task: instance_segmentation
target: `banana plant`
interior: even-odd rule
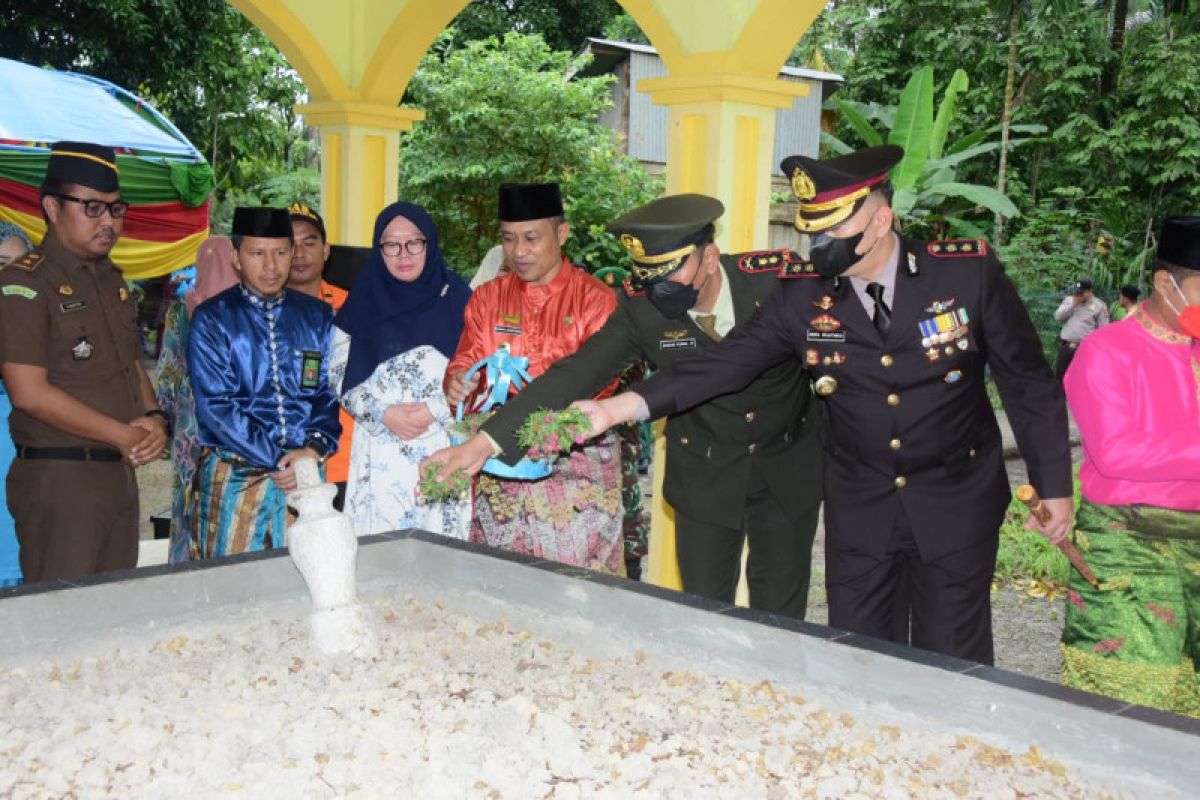
[[[949,133],[957,111],[958,98],[969,86],[968,75],[960,68],[953,73],[934,114],[934,77],[932,67],[917,68],[907,83],[896,106],[865,104],[834,98],[826,105],[837,110],[846,123],[866,145],[893,144],[904,148],[905,156],[890,174],[895,193],[893,207],[897,215],[913,223],[938,230],[939,235],[956,235],[983,238],[986,232],[961,215],[981,207],[1009,218],[1019,216],[1019,211],[1008,197],[991,186],[961,182],[956,179],[956,167],[966,161],[997,150],[1002,142],[988,139],[1000,132],[998,127],[977,131],[948,144]],[[1014,125],[1010,130],[1030,137],[1008,141],[1009,148],[1032,140],[1047,130],[1042,125]],[[822,134],[823,142],[837,153],[850,153],[853,148],[831,134]]]

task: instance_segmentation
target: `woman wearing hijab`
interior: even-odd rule
[[[191,315],[199,304],[236,284],[238,279],[232,265],[234,250],[230,239],[223,236],[211,236],[203,242],[198,251],[194,287],[180,291],[181,299],[173,302],[165,317],[162,348],[157,367],[154,384],[159,405],[166,414],[173,428],[171,453],[172,461],[172,499],[171,532],[168,557],[170,564],[188,560],[190,547],[188,514],[190,489],[200,450],[195,412],[195,402],[186,365],[187,343]]]
[[[337,317],[329,377],[345,408],[355,419],[346,507],[359,536],[411,527],[466,539],[470,525],[470,501],[421,504],[416,496],[419,463],[430,454],[450,444],[447,429],[454,419],[441,388],[442,378],[462,332],[463,314],[470,292],[466,283],[446,266],[432,220],[422,206],[401,202],[386,207],[375,220],[372,255]]]
[[[14,521],[8,511],[5,484],[0,481],[0,587],[21,584],[23,577],[19,562],[19,545],[16,538]],[[33,247],[23,229],[10,222],[0,220],[0,269],[23,256]],[[12,406],[4,386],[0,382],[0,469],[5,475],[15,455],[15,449],[9,432],[8,419]]]

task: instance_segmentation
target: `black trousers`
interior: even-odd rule
[[[733,603],[740,574],[743,546],[748,541],[747,577],[750,607],[802,619],[805,614],[811,574],[812,549],[819,509],[816,505],[798,521],[789,517],[753,469],[746,497],[743,521],[741,528],[718,526],[686,515],[676,510],[676,551],[684,592]]]
[[[830,626],[991,665],[994,661],[991,622],[990,587],[994,571],[998,540],[955,552],[931,561],[922,561],[906,515],[900,509],[883,559],[840,545],[840,538],[827,524],[826,547],[826,568]]]
[[[1055,374],[1057,379],[1061,382],[1074,357],[1079,343],[1075,342],[1067,342],[1059,338],[1055,368]]]

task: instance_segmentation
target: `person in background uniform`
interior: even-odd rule
[[[1073,358],[1076,350],[1085,337],[1110,320],[1107,308],[1092,292],[1093,284],[1089,279],[1081,279],[1074,284],[1070,294],[1066,295],[1054,315],[1055,320],[1063,325],[1059,339],[1055,369],[1055,376],[1061,381]]]
[[[1154,263],[1152,296],[1122,322],[1102,329],[1084,341],[1064,382],[1067,398],[1081,434],[1084,458],[1080,473],[1082,499],[1074,539],[1101,584],[1096,588],[1072,572],[1062,638],[1064,683],[1131,702],[1200,717],[1200,366],[1200,216],[1167,218],[1164,222]]]
[[[17,541],[14,520],[8,511],[4,487],[0,483],[0,587],[19,585],[23,580],[19,560],[19,545]],[[0,270],[26,254],[32,248],[32,244],[23,229],[11,222],[0,221]],[[6,474],[16,454],[8,429],[8,418],[13,408],[2,382],[0,382],[0,468]]]
[[[813,541],[821,497],[821,414],[812,401],[811,383],[796,359],[784,358],[738,392],[674,409],[666,425],[667,458],[663,492],[676,513],[676,549],[684,591],[733,603],[745,540],[749,540],[748,582],[751,607],[803,618],[806,608]],[[632,255],[633,277],[610,321],[574,355],[551,367],[482,427],[510,459],[517,449],[513,432],[528,413],[538,406],[561,407],[575,397],[588,396],[631,363],[644,359],[658,368],[700,360],[717,342],[750,321],[776,289],[781,270],[799,261],[788,250],[722,256],[713,241],[714,223],[725,210],[718,200],[693,193],[658,199],[623,216],[608,226]],[[457,467],[464,456],[473,470],[492,452],[490,443],[481,435],[445,459]]]
[[[999,429],[984,386],[985,369],[991,368],[1034,483],[1052,517],[1037,527],[1057,542],[1066,536],[1073,513],[1071,459],[1063,394],[1043,358],[1037,334],[1015,289],[984,241],[909,241],[894,233],[888,172],[904,155],[899,147],[880,146],[824,161],[793,155],[781,165],[801,203],[796,226],[811,237],[811,262],[788,262],[780,272],[781,284],[752,319],[698,357],[673,364],[627,395],[581,403],[597,429],[632,418],[676,414],[710,398],[738,391],[763,372],[798,356],[807,367],[830,415],[825,464],[826,575],[830,626],[986,663],[993,661],[990,596],[1000,525],[1010,498]]]
[[[168,563],[179,563],[190,558],[192,493],[193,479],[201,449],[198,437],[194,397],[187,367],[187,345],[192,314],[201,303],[239,283],[233,267],[234,249],[229,237],[211,236],[201,244],[197,254],[194,285],[172,304],[165,317],[162,352],[158,360],[154,382],[157,399],[171,426],[172,506]]]
[[[284,546],[287,517],[286,494],[297,486],[292,463],[301,458],[323,459],[336,451],[339,432],[337,399],[328,381],[328,358],[332,335],[332,309],[324,302],[286,288],[293,248],[291,219],[286,209],[236,208],[233,220],[234,265],[241,282],[196,308],[188,341],[188,367],[194,392],[201,454],[193,481],[192,558],[209,558]]]
[[[1117,301],[1109,308],[1111,321],[1115,322],[1125,319],[1136,307],[1141,294],[1140,288],[1134,285],[1127,284],[1120,288]]]
[[[471,398],[478,388],[480,370],[468,385],[465,377],[471,367],[506,345],[512,356],[528,358],[528,372],[533,378],[575,351],[602,326],[617,305],[616,297],[608,287],[571,263],[561,251],[571,228],[563,217],[563,202],[558,184],[504,184],[499,189],[498,208],[505,259],[511,271],[480,286],[466,306],[463,331],[457,350],[446,369],[445,388],[450,407]],[[621,476],[619,450],[615,436],[609,435],[556,461],[554,474],[537,481],[496,478],[485,473],[476,480],[475,515],[471,536],[474,541],[573,565],[619,574],[623,568]],[[616,386],[610,374],[597,388],[609,392]],[[523,456],[515,447],[509,453],[515,463]]]
[[[141,360],[136,305],[121,273],[108,256],[121,233],[128,205],[121,198],[113,148],[79,142],[59,142],[52,146],[40,200],[48,231],[40,247],[4,267],[0,275],[0,334],[3,377],[14,409],[9,422],[17,455],[7,475],[7,496],[21,548],[20,561],[26,582],[72,577],[135,567],[138,554],[138,486],[132,469],[159,459],[167,439],[166,423]]]
[[[305,204],[297,202],[288,207],[291,220],[295,244],[288,284],[289,289],[320,299],[329,304],[336,317],[349,295],[346,290],[325,281],[322,276],[330,251],[323,219],[319,213]],[[326,460],[326,481],[336,484],[337,492],[332,505],[338,510],[343,510],[346,495],[353,435],[353,419],[345,409],[339,409],[339,420],[341,431],[337,451]]]

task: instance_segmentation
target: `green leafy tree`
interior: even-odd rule
[[[965,72],[956,69],[944,91],[935,117],[933,109],[934,77],[931,67],[923,67],[916,70],[906,84],[895,107],[860,104],[834,97],[831,103],[866,146],[876,146],[886,143],[903,147],[905,155],[891,173],[891,182],[896,191],[893,206],[897,214],[906,220],[909,226],[935,236],[953,234],[980,237],[983,231],[967,217],[978,207],[1012,216],[1019,215],[1016,206],[1004,195],[990,186],[963,182],[956,177],[959,165],[1000,148],[999,141],[985,142],[986,130],[948,144],[949,131],[957,112],[958,98],[968,89],[969,83]],[[827,133],[824,142],[838,153],[848,153],[854,148]],[[887,129],[885,134],[876,129],[876,123],[882,123]],[[1025,132],[1037,133],[1042,129],[1030,127]]]
[[[578,50],[587,36],[600,36],[609,22],[622,13],[616,0],[474,0],[459,13],[453,24],[457,39],[464,42],[502,35],[507,32],[530,34],[540,34],[552,49],[574,52]]]
[[[454,32],[445,33],[420,65],[411,85],[412,102],[426,111],[427,119],[402,139],[400,197],[426,206],[437,223],[450,265],[466,275],[472,274],[485,252],[498,241],[497,188],[504,182],[560,181],[573,230],[566,250],[573,259],[591,269],[624,263],[626,254],[614,238],[604,232],[604,225],[624,212],[655,197],[662,189],[659,181],[650,177],[637,161],[622,154],[612,131],[596,123],[598,113],[609,105],[611,77],[571,78],[582,62],[565,52],[552,50],[539,36],[512,34],[450,48]]]

